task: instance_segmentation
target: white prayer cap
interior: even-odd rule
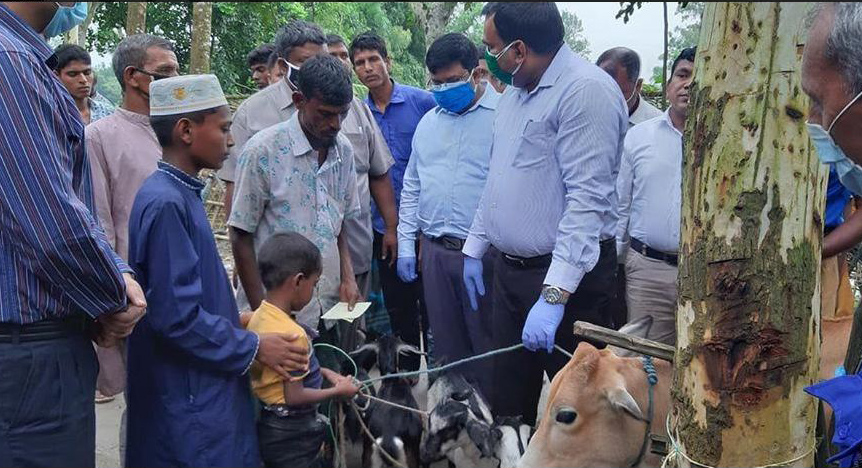
[[[186,114],[228,105],[218,79],[215,75],[208,74],[204,75],[186,75],[166,78],[154,81],[150,85],[150,116],[160,116]]]

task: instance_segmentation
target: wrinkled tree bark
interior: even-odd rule
[[[196,74],[208,73],[210,69],[211,38],[212,6],[212,2],[194,2],[193,9],[192,30],[189,74]]]
[[[425,34],[426,48],[430,46],[438,37],[442,35],[456,7],[458,2],[410,2],[409,4]]]
[[[817,402],[802,391],[816,379],[819,361],[820,265],[826,171],[809,142],[805,124],[808,102],[800,86],[801,45],[804,41],[804,18],[809,5],[802,3],[708,3],[704,16],[685,138],[681,249],[673,414],[671,423],[685,453],[696,462],[712,466],[760,466],[802,458],[781,466],[812,466]],[[689,466],[688,461],[678,458],[679,466]]]
[[[126,34],[131,35],[138,34],[146,32],[146,12],[147,2],[128,2],[127,9]]]

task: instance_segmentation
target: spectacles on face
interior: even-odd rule
[[[134,69],[135,71],[146,75],[152,77],[153,81],[157,81],[163,79],[175,76],[177,76],[176,74],[172,75],[168,75],[157,73],[151,72],[141,69],[135,67]]]
[[[446,84],[454,83],[458,83],[468,81],[472,78],[474,69],[459,77],[451,79],[444,81],[438,81],[430,77],[426,83],[426,89],[430,89]]]

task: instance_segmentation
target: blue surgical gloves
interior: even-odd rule
[[[417,262],[416,257],[405,257],[399,256],[397,260],[396,270],[399,277],[404,283],[412,283],[417,279],[416,264]]]
[[[550,353],[554,350],[556,332],[564,316],[565,304],[553,305],[548,303],[541,296],[531,309],[527,318],[522,334],[522,341],[525,347],[531,351],[535,351],[543,349]]]
[[[478,296],[485,296],[485,288],[483,278],[483,265],[481,260],[468,256],[464,256],[463,278],[471,306],[474,311],[478,311]]]

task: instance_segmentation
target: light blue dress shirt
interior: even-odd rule
[[[627,109],[619,87],[607,73],[573,53],[567,45],[562,45],[532,92],[510,86],[504,92],[499,103],[495,120],[490,169],[484,193],[463,252],[472,257],[480,259],[491,243],[504,253],[527,258],[553,253],[553,260],[544,282],[574,293],[585,274],[593,269],[599,258],[601,241],[614,238],[617,221],[616,181],[624,137],[628,126]]]
[[[411,155],[404,176],[399,215],[398,235],[399,257],[416,257],[415,242],[417,231],[430,237],[451,236],[466,240],[485,184],[491,155],[493,119],[500,96],[490,86],[486,86],[483,96],[466,112],[459,115],[438,107],[427,113],[418,125],[413,138]]]
[[[617,187],[619,201],[617,243],[618,255],[623,256],[627,247],[627,241],[631,236],[661,252],[677,253],[679,245],[681,198],[681,182],[683,143],[683,134],[674,127],[666,111],[660,116],[633,127],[626,136]]]

